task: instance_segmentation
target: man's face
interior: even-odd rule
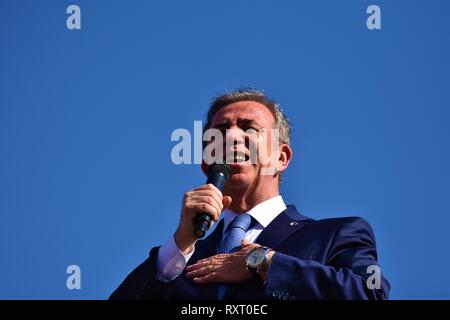
[[[269,109],[265,106],[257,102],[251,101],[242,101],[233,103],[222,108],[215,114],[210,127],[221,131],[224,137],[223,142],[223,157],[226,163],[230,165],[231,173],[230,178],[227,184],[228,188],[238,189],[250,187],[258,182],[262,183],[266,182],[273,183],[273,179],[278,179],[271,174],[264,173],[269,166],[275,166],[278,159],[278,152],[272,152],[267,150],[272,150],[272,137],[275,119]],[[267,149],[263,155],[268,155],[261,160],[260,156],[255,155],[257,149],[260,153],[263,145]]]

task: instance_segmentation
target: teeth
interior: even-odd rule
[[[246,160],[245,155],[236,155],[235,157],[229,158],[227,159],[227,163],[234,163],[245,162]]]
[[[235,150],[227,150],[225,153],[225,158],[226,163],[232,164],[233,163],[241,163],[246,162],[248,158],[245,153],[246,152]]]

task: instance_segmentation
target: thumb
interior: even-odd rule
[[[223,208],[224,209],[228,208],[230,205],[232,201],[232,198],[229,196],[224,196],[222,200]]]
[[[242,247],[250,244],[250,242],[245,238],[244,238],[241,243]]]

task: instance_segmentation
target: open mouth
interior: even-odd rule
[[[228,152],[231,154],[227,154],[226,160],[225,160],[227,164],[242,163],[248,162],[247,161],[251,158],[246,154],[247,153],[234,151],[235,152]]]

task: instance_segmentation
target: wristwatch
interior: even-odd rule
[[[267,265],[268,257],[268,253],[273,250],[269,248],[264,246],[260,246],[251,250],[247,255],[246,258],[246,263],[247,269],[251,271],[256,277],[260,278],[260,272],[262,267]]]

